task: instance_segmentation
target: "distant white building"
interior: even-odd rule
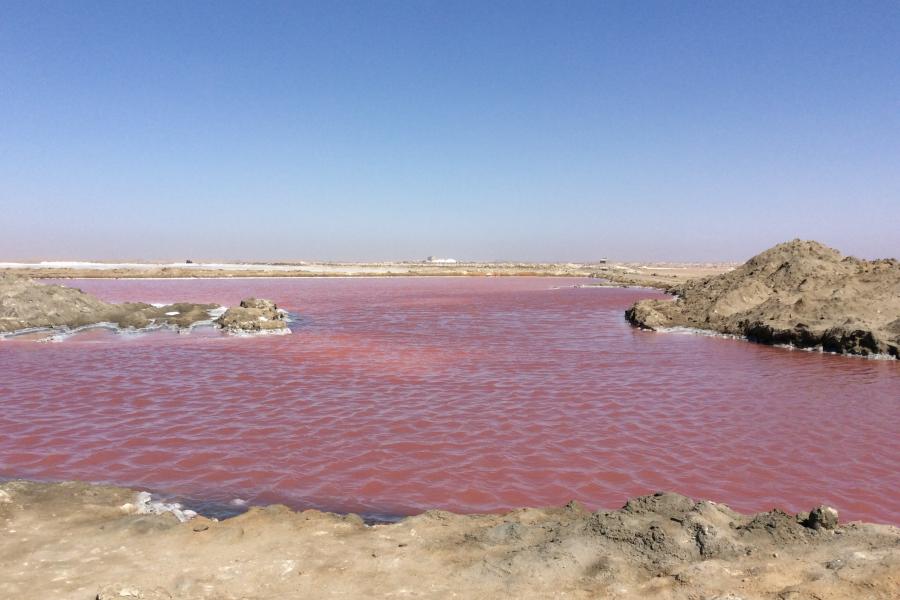
[[[433,256],[428,256],[425,262],[431,264],[456,264],[458,261],[452,258],[437,258]]]

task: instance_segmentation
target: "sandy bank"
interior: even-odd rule
[[[243,300],[240,307],[229,308],[222,316],[215,315],[219,305],[182,302],[161,306],[142,303],[108,303],[78,289],[59,285],[46,285],[24,277],[0,275],[0,335],[35,330],[74,330],[92,325],[107,324],[118,328],[138,330],[159,327],[187,329],[202,323],[214,324],[230,332],[288,331],[285,315],[271,301],[252,299]]]
[[[547,509],[522,509],[502,515],[459,515],[435,510],[392,524],[368,526],[356,515],[341,516],[317,511],[294,512],[283,506],[256,507],[242,515],[219,522],[200,516],[182,523],[171,513],[149,514],[133,490],[76,483],[49,484],[10,482],[0,485],[0,596],[7,598],[107,599],[116,598],[170,599],[379,598],[550,598],[783,599],[896,598],[900,593],[900,530],[889,526],[854,523],[835,525],[829,510],[794,517],[778,511],[744,516],[716,503],[699,502],[671,493],[635,498],[617,511],[589,513],[576,504]]]
[[[591,264],[555,263],[483,262],[463,262],[451,264],[436,264],[417,261],[375,262],[302,262],[276,263],[229,263],[209,262],[187,263],[125,263],[53,262],[31,263],[0,263],[0,272],[12,273],[25,273],[34,278],[180,278],[263,277],[370,277],[393,276],[587,276],[594,271]]]
[[[29,263],[0,263],[0,273],[23,274],[36,279],[99,278],[167,278],[354,277],[453,276],[481,276],[600,277],[621,285],[642,285],[667,288],[689,279],[720,273],[730,268],[730,264],[644,263],[604,262],[600,263],[463,262],[452,264],[437,264],[407,261],[392,262],[307,262],[285,263],[115,263],[55,262]]]
[[[678,296],[675,301],[647,300],[639,302],[626,312],[626,317],[634,324],[650,329],[677,327],[696,328],[743,336],[754,341],[773,344],[789,344],[804,348],[820,347],[826,351],[863,355],[881,354],[900,358],[900,262],[893,259],[869,261],[843,256],[838,251],[813,241],[794,240],[774,247],[756,256],[732,271],[675,286],[669,290]]]
[[[592,273],[591,277],[618,287],[651,287],[667,291],[689,281],[721,274],[732,269],[737,265],[730,263],[613,263],[597,267]]]

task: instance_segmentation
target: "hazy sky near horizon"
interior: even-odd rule
[[[745,258],[773,244],[796,237],[814,238],[861,257],[900,256],[900,2],[879,2],[391,2],[42,2],[0,0],[0,260],[57,259],[402,259],[437,255],[468,259],[585,260],[597,258],[697,260]]]

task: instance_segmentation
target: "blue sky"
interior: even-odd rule
[[[777,242],[795,237],[814,238],[859,256],[900,256],[900,3],[894,2],[263,2],[0,2],[0,260],[51,258],[394,259],[438,255],[469,259],[584,260],[600,257],[686,260],[743,259]]]

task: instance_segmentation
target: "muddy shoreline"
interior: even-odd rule
[[[210,325],[232,334],[266,333],[290,333],[287,313],[268,300],[247,297],[237,306],[228,308],[212,304],[181,302],[159,306],[140,302],[108,303],[79,289],[60,285],[44,284],[28,278],[0,274],[0,338],[32,333],[70,333],[93,327],[108,327],[120,331],[144,331],[166,328],[182,331],[201,325]]]
[[[559,508],[525,508],[497,515],[463,515],[433,510],[389,524],[367,525],[359,516],[294,510],[278,505],[252,508],[237,516],[220,521],[159,505],[135,490],[101,485],[12,481],[0,484],[0,596],[14,598],[112,599],[313,598],[407,597],[444,598],[460,594],[467,598],[744,598],[894,598],[900,591],[900,530],[893,526],[838,522],[829,508],[792,516],[778,510],[742,516],[723,505],[664,492],[632,499],[618,510],[589,512],[575,502]]]

